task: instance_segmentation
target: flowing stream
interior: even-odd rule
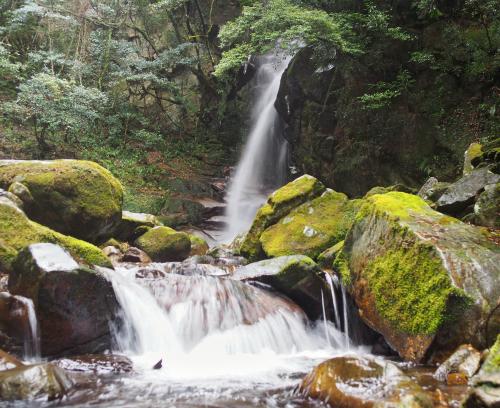
[[[251,129],[240,160],[230,183],[227,196],[227,229],[224,234],[224,240],[230,241],[237,235],[245,232],[251,224],[257,210],[265,201],[268,194],[286,182],[288,169],[288,144],[281,134],[281,122],[278,114],[274,106],[279,89],[282,74],[288,65],[290,58],[282,55],[273,53],[259,58],[256,76],[255,100],[251,120]]]

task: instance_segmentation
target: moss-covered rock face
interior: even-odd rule
[[[20,252],[14,263],[14,267],[9,276],[9,291],[13,294],[31,298],[34,304],[39,325],[42,355],[49,356],[103,352],[111,347],[111,323],[116,322],[119,308],[112,285],[100,271],[79,266],[66,251],[56,245],[43,243],[31,245]]]
[[[324,251],[319,255],[317,260],[319,265],[324,268],[331,269],[338,254],[342,251],[344,244],[344,240],[337,243]]]
[[[478,373],[473,377],[472,382],[473,387],[463,404],[463,408],[494,408],[500,406],[500,333],[497,337],[496,341],[490,349],[486,359]]]
[[[189,256],[191,249],[191,242],[188,234],[176,231],[168,227],[160,226],[151,229],[141,236],[135,241],[135,245],[149,255],[153,261],[159,262],[180,261],[184,260]]]
[[[249,231],[242,242],[240,249],[240,253],[251,260],[261,259],[263,255],[261,244],[259,240],[262,232],[287,214],[294,208],[301,204],[318,196],[325,191],[325,187],[320,181],[313,177],[308,175],[303,175],[272,193],[268,198],[267,202],[259,209]]]
[[[420,197],[398,192],[369,197],[356,216],[356,220],[346,238],[342,252],[338,256],[343,271],[342,276],[348,273],[349,289],[361,311],[361,315],[368,324],[383,335],[391,346],[405,359],[421,361],[432,344],[437,349],[453,349],[463,343],[470,342],[480,348],[485,346],[485,332],[482,328],[500,297],[500,248],[495,243],[495,237],[485,229],[469,225],[434,211]]]
[[[63,370],[49,363],[26,366],[23,366],[0,372],[0,398],[4,400],[34,400],[34,399],[50,401],[57,399],[61,399],[72,387],[73,383]]]
[[[319,197],[296,208],[278,222],[267,229],[261,234],[260,241],[265,254],[269,257],[274,257],[286,255],[303,254],[315,259],[323,251],[329,247],[343,240],[353,221],[362,200],[348,200],[346,195],[329,190],[324,193]]]
[[[120,223],[123,198],[123,190],[121,184],[110,172],[94,162],[73,160],[33,161],[1,160],[0,165],[0,187],[6,189],[14,183],[21,183],[27,189],[21,197],[33,197],[24,203],[24,209],[30,218],[59,232],[70,235],[93,242],[109,237],[114,228]]]
[[[40,242],[55,243],[60,245],[65,248],[79,261],[88,265],[95,265],[111,267],[111,263],[100,249],[91,244],[75,238],[61,234],[28,219],[24,212],[8,200],[0,198],[0,269],[8,272],[12,270],[12,263],[21,249],[31,244]]]
[[[480,157],[483,153],[481,144],[474,142],[467,149],[464,154],[464,163],[463,174],[466,175],[471,173],[474,168],[473,164],[472,166],[472,161],[475,160]]]
[[[233,275],[233,279],[247,281],[258,281],[269,285],[278,291],[289,297],[300,306],[301,306],[311,319],[315,319],[321,316],[322,311],[321,298],[321,291],[329,290],[321,277],[322,271],[312,259],[306,256],[300,255],[295,255],[291,256],[285,256],[257,262],[249,264],[236,270]],[[326,299],[327,304],[330,299]]]
[[[299,387],[299,393],[305,396],[327,402],[331,406],[337,408],[381,408],[398,407],[429,408],[433,407],[432,400],[419,385],[415,383],[393,364],[386,362],[382,363],[372,358],[364,357],[338,357],[326,361],[318,365],[304,378]]]

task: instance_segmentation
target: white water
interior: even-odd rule
[[[349,329],[348,308],[346,296],[346,292],[345,288],[339,281],[338,277],[335,275],[331,276],[328,272],[324,272],[325,278],[330,288],[332,299],[333,306],[334,310],[335,326],[340,332],[341,328],[339,308],[337,301],[336,290],[340,285],[342,296],[343,324],[344,329],[343,336],[343,347],[348,351],[351,347],[351,341],[349,335]],[[325,311],[323,313],[325,316]]]
[[[290,59],[279,55],[272,54],[260,58],[256,77],[258,90],[252,116],[252,125],[247,142],[233,178],[229,186],[227,197],[227,229],[223,236],[225,241],[230,241],[239,234],[246,232],[250,225],[258,208],[265,202],[268,193],[286,182],[288,149],[287,143],[279,132],[279,117],[274,105],[279,89],[281,77],[288,64]]]
[[[343,353],[344,335],[326,320],[316,325],[310,323],[300,308],[290,301],[274,293],[234,280],[208,276],[187,276],[168,273],[157,275],[152,279],[135,277],[141,267],[120,267],[113,271],[104,272],[112,282],[115,292],[124,312],[125,324],[116,334],[118,350],[132,357],[136,366],[148,380],[161,378],[168,381],[195,381],[196,386],[222,380],[224,384],[240,380],[248,388],[249,380],[282,386],[283,376],[298,372],[305,373],[313,365],[326,358]],[[161,370],[150,370],[161,358],[164,364]],[[138,276],[148,276],[142,272]]]
[[[25,310],[24,311],[27,315],[28,323],[28,327],[24,328],[25,335],[24,336],[24,359],[27,361],[39,361],[41,357],[40,338],[39,333],[38,322],[36,316],[34,305],[32,300],[28,298],[21,296],[17,295],[13,297],[23,304]]]

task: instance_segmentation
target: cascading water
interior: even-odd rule
[[[33,302],[31,299],[17,295],[13,297],[23,305],[22,310],[17,313],[26,314],[26,327],[23,328],[24,334],[24,359],[28,361],[39,361],[41,357],[40,339],[39,334],[38,323]]]
[[[260,58],[258,62],[259,66],[256,75],[256,95],[254,107],[251,118],[252,124],[248,139],[238,166],[229,186],[227,197],[227,229],[224,234],[224,239],[229,242],[237,235],[246,231],[250,225],[258,208],[263,204],[269,192],[284,184],[287,177],[287,170],[288,150],[287,143],[280,132],[281,122],[274,105],[279,89],[281,77],[291,59],[280,54],[272,54]]]

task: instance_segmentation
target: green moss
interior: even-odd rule
[[[149,230],[135,241],[135,245],[144,251],[150,256],[152,260],[160,262],[177,261],[181,261],[188,257],[191,250],[191,243],[190,238],[187,233],[177,232],[171,228],[163,226],[159,226]]]
[[[344,253],[343,251],[340,251],[335,258],[333,265],[334,270],[339,274],[343,284],[348,287],[352,282],[352,278],[350,269]]]
[[[87,242],[68,236],[61,234],[28,219],[22,211],[4,201],[0,201],[0,266],[9,271],[14,260],[21,249],[33,243],[46,242],[58,244],[66,248],[79,261],[92,265],[97,265],[111,267],[111,263],[100,249]]]
[[[322,251],[343,240],[354,219],[362,200],[355,200],[349,201],[344,194],[330,191],[321,196],[296,208],[274,225],[265,230],[261,235],[260,240],[266,255],[274,257],[286,255],[303,254],[315,259]]]
[[[325,189],[324,185],[315,178],[308,175],[304,175],[287,184],[274,192],[270,195],[266,203],[258,211],[250,229],[242,242],[239,252],[251,260],[257,260],[264,257],[264,253],[259,239],[263,231],[284,216],[289,213],[292,209],[310,199],[312,199],[322,193]]]
[[[189,234],[189,238],[191,243],[191,250],[189,255],[191,256],[196,255],[204,255],[208,252],[209,247],[206,241],[202,238],[193,234]]]
[[[472,166],[472,161],[477,158],[481,156],[483,153],[482,149],[482,145],[478,143],[472,143],[466,151],[464,155],[464,164],[463,173],[466,174],[470,173],[474,168],[473,164]]]
[[[490,349],[487,357],[483,365],[481,370],[486,373],[496,373],[500,372],[500,334],[498,334],[496,341]]]
[[[317,259],[319,264],[324,267],[327,268],[331,268],[333,267],[333,263],[339,252],[342,251],[344,244],[345,240],[342,240],[337,243],[331,247],[327,249],[320,254]]]
[[[430,335],[435,333],[443,323],[450,318],[446,307],[451,297],[459,298],[466,305],[468,298],[463,291],[454,287],[442,262],[432,246],[420,245],[415,244],[409,248],[392,249],[370,261],[366,267],[363,273],[375,298],[375,303],[378,313],[392,324],[395,328],[406,333]]]

